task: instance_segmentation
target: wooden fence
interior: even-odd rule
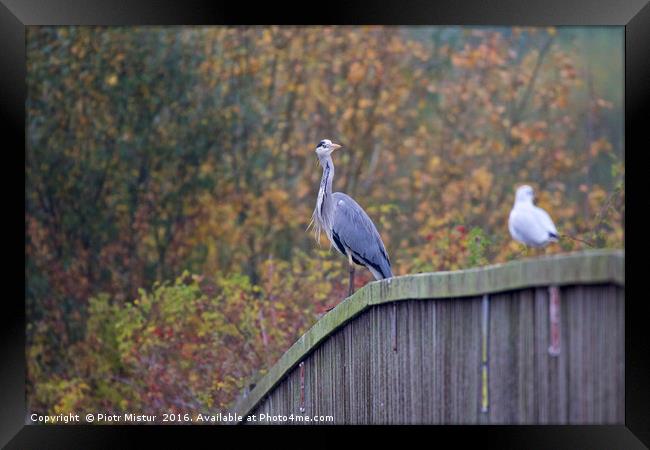
[[[316,415],[321,422],[340,424],[624,424],[624,251],[595,251],[559,255],[461,271],[411,275],[368,284],[323,317],[291,347],[235,408],[244,423],[305,423]]]

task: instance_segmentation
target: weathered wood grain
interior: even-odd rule
[[[300,414],[300,381],[298,363],[304,361],[305,393],[305,415],[334,415],[335,423],[358,424],[503,424],[624,423],[624,292],[623,253],[599,251],[516,263],[477,270],[471,276],[461,273],[427,274],[396,278],[390,287],[375,283],[361,290],[323,318],[291,348],[236,408],[238,414]],[[489,408],[486,413],[480,412],[482,293],[489,293],[489,316],[488,375]],[[561,350],[559,356],[550,356],[549,285],[560,286]],[[431,287],[432,279],[443,284]]]

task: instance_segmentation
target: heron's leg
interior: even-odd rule
[[[355,270],[351,255],[351,253],[348,253],[349,271],[349,286],[348,297],[352,295],[354,292],[354,272]],[[327,312],[331,311],[336,305],[330,307],[325,310]]]
[[[352,260],[352,258],[351,253],[348,253],[349,269],[349,291],[348,296],[351,296],[354,292],[354,270],[355,272],[354,264]]]

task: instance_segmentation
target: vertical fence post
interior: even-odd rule
[[[396,302],[393,303],[392,320],[391,334],[392,336],[392,347],[393,351],[397,351],[397,341],[396,320]]]
[[[549,312],[550,334],[550,344],[548,351],[551,356],[559,356],[560,352],[560,297],[559,288],[556,286],[549,286]]]
[[[305,408],[304,387],[304,361],[303,361],[299,363],[300,373],[300,412],[303,413],[305,412]]]
[[[481,413],[487,413],[489,404],[488,387],[488,363],[489,315],[489,297],[486,293],[482,299],[482,337],[481,360]]]

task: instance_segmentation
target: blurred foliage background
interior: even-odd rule
[[[549,210],[561,233],[575,235],[597,247],[624,247],[623,81],[623,28],[297,27],[29,27],[27,37],[28,60],[26,225],[27,391],[29,411],[51,413],[77,411],[210,412],[229,405],[254,375],[263,373],[326,309],[341,300],[346,294],[347,261],[306,232],[322,173],[313,150],[320,139],[329,138],[346,146],[334,155],[337,172],[333,187],[355,197],[375,221],[389,252],[396,275],[426,271],[451,270],[517,259],[522,250],[508,235],[507,219],[516,185],[527,182],[536,189],[539,205]],[[552,254],[586,247],[582,242],[565,240],[544,250]],[[373,278],[364,269],[357,278],[358,288]]]

